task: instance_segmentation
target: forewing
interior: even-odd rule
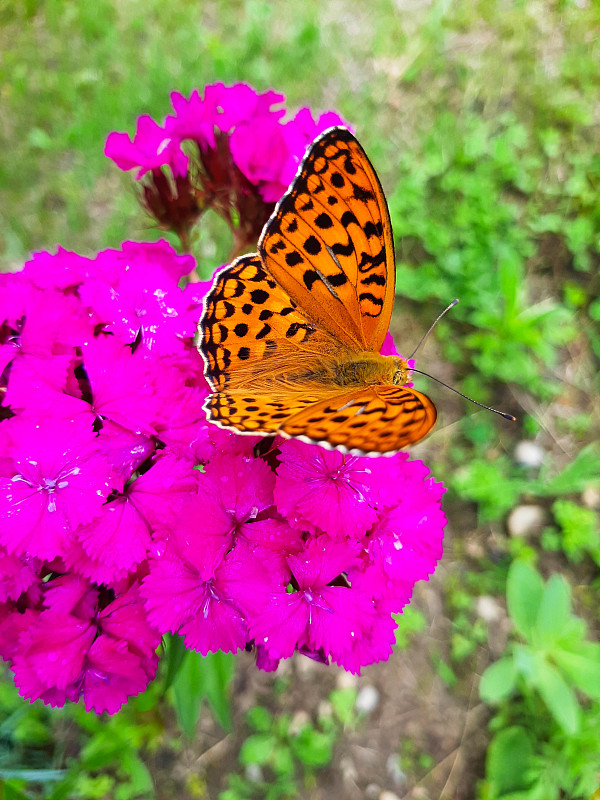
[[[205,299],[203,313],[198,326],[197,346],[205,361],[205,375],[211,387],[218,391],[242,389],[282,391],[282,375],[293,375],[295,371],[304,371],[322,357],[330,358],[342,348],[327,332],[320,330],[304,316],[285,292],[266,272],[258,255],[250,255],[239,258],[216,275],[211,289]]]
[[[427,396],[412,389],[400,386],[376,386],[336,395],[309,406],[282,422],[280,432],[287,436],[299,438],[357,454],[371,455],[396,452],[421,440],[434,426],[437,416],[436,408]]]
[[[259,243],[259,252],[268,271],[313,323],[353,349],[379,351],[388,330],[394,300],[395,272],[393,241],[388,208],[380,182],[365,152],[351,133],[344,128],[331,128],[312,143],[290,188],[280,201],[262,233]]]

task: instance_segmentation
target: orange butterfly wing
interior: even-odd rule
[[[435,406],[427,396],[415,390],[401,386],[382,385],[362,388],[343,394],[339,393],[335,396],[311,405],[293,415],[282,424],[280,432],[284,435],[341,448],[355,454],[393,453],[423,438],[435,424],[437,416]]]
[[[393,306],[395,287],[395,266],[393,240],[388,208],[380,182],[365,152],[350,132],[344,128],[331,128],[321,135],[311,145],[289,190],[281,199],[264,229],[259,242],[259,253],[269,273],[315,324],[354,349],[379,352],[388,330]]]
[[[391,227],[383,191],[367,156],[349,131],[334,127],[318,137],[308,150],[297,176],[265,227],[259,243],[260,255],[243,256],[219,272],[206,298],[198,333],[198,346],[205,362],[205,375],[213,391],[204,405],[209,419],[220,426],[244,433],[279,433],[358,454],[392,453],[422,439],[436,422],[435,404],[421,393],[393,383],[391,359],[377,355],[386,335],[393,305],[395,276]],[[366,384],[348,377],[363,358],[376,364],[377,378]]]
[[[275,433],[280,429],[282,421],[329,395],[334,396],[339,390],[334,386],[324,394],[323,384],[311,379],[320,364],[329,364],[333,356],[341,359],[348,350],[307,320],[287,295],[267,273],[259,257],[251,255],[241,257],[218,273],[204,303],[204,310],[199,327],[199,348],[205,360],[205,375],[214,393],[208,397],[205,406],[209,419],[222,427],[249,433]]]

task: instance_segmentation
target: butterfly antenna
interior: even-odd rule
[[[435,326],[444,315],[459,302],[459,299],[457,298],[450,303],[438,316],[427,331],[422,337],[416,347],[412,353],[408,358],[412,359],[423,343],[431,332]]]
[[[474,404],[499,415],[508,420],[512,421],[516,421],[516,417],[514,416],[485,405],[471,398],[437,378],[419,370],[410,367],[410,372],[415,372],[425,376],[433,380],[467,400]]]

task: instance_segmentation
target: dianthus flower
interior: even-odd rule
[[[402,454],[384,459],[351,456],[294,440],[241,436],[208,423],[203,406],[209,392],[202,359],[192,341],[209,283],[182,285],[196,263],[166,243],[127,243],[88,259],[60,248],[56,254],[36,253],[19,274],[0,276],[0,656],[9,662],[22,696],[55,705],[82,699],[87,709],[112,713],[153,679],[158,659],[156,649],[163,632],[179,633],[187,647],[203,653],[255,648],[259,669],[272,669],[295,652],[354,671],[390,655],[394,639],[394,617],[410,599],[416,580],[427,580],[440,556],[445,519],[440,504],[443,487],[432,479],[426,466]],[[271,91],[260,94],[247,85],[214,85],[187,97],[172,93],[173,114],[162,125],[142,116],[134,138],[112,133],[106,151],[122,169],[137,169],[146,203],[160,223],[185,237],[201,212],[213,204],[232,226],[238,251],[252,244],[296,170],[307,146],[322,130],[342,120],[332,112],[315,119],[307,108],[284,122],[283,96]],[[397,353],[389,336],[381,352]]]
[[[12,554],[34,556],[41,559],[50,559],[63,554],[76,528],[92,519],[98,514],[115,481],[106,458],[99,451],[91,426],[77,420],[53,419],[42,420],[26,417],[17,417],[3,423],[10,441],[7,454],[13,465],[3,471],[11,473],[0,479],[0,543]]]
[[[148,623],[135,585],[112,601],[86,580],[73,576],[57,578],[46,587],[42,609],[20,635],[18,653],[14,656],[13,665],[16,683],[22,695],[32,700],[40,698],[52,706],[63,705],[66,700],[76,701],[82,696],[87,710],[112,713],[118,710],[128,697],[139,693],[154,676],[158,662],[156,651],[160,638]]]
[[[138,180],[149,171],[165,166],[169,166],[175,176],[183,175],[187,171],[188,159],[181,149],[180,141],[169,136],[165,128],[159,125],[148,115],[143,115],[138,118],[136,133],[133,140],[125,133],[112,132],[108,137],[105,147],[105,155],[115,161],[118,167],[123,170],[138,169],[136,177]]]
[[[284,95],[270,90],[261,94],[247,84],[225,85],[218,83],[205,87],[204,96],[195,88],[187,98],[178,92],[171,93],[171,102],[175,113],[167,116],[162,126],[146,116],[139,117],[134,139],[123,133],[112,132],[106,141],[105,153],[122,170],[137,169],[136,180],[143,179],[143,204],[161,226],[170,228],[187,240],[189,230],[206,208],[212,207],[232,225],[232,210],[239,220],[236,246],[240,251],[255,242],[275,203],[287,188],[309,143],[326,128],[345,122],[334,112],[326,112],[315,121],[309,109],[303,109],[285,123]],[[196,153],[188,158],[181,148],[184,142],[194,143]],[[171,167],[172,181],[167,180],[163,172],[164,167]]]

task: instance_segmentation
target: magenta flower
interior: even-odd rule
[[[86,574],[91,573],[91,578],[100,583],[112,583],[132,571],[146,559],[147,552],[152,540],[149,525],[129,501],[126,495],[116,497],[104,505],[99,515],[90,522],[80,527],[77,532],[77,538],[87,556],[96,564],[101,564],[102,574],[95,574],[90,570],[86,570]]]
[[[140,350],[133,353],[114,336],[102,336],[89,340],[82,348],[85,368],[91,388],[92,398],[92,410],[96,415],[110,420],[132,431],[150,434],[154,433],[153,421],[156,419],[160,405],[153,382],[150,363],[144,359]]]
[[[0,656],[9,661],[22,695],[56,706],[82,699],[87,709],[113,714],[129,697],[143,690],[156,671],[159,636],[168,631],[182,635],[185,645],[202,653],[255,647],[258,668],[270,670],[294,652],[353,671],[389,656],[394,640],[394,616],[409,601],[416,580],[427,580],[440,556],[445,519],[440,503],[443,487],[433,481],[426,466],[402,454],[385,459],[352,457],[297,441],[238,435],[208,423],[203,406],[209,390],[193,339],[209,283],[185,283],[196,263],[164,242],[127,243],[88,259],[59,248],[56,254],[36,253],[20,275],[0,275]],[[144,202],[161,226],[177,233],[188,247],[192,226],[211,204],[234,226],[238,251],[253,245],[276,200],[284,193],[309,143],[323,130],[343,121],[331,111],[316,119],[306,108],[284,123],[283,96],[271,91],[260,94],[247,85],[214,85],[185,97],[175,91],[171,96],[174,112],[161,126],[146,116],[139,118],[135,137],[112,133],[105,149],[121,168],[137,170]],[[185,140],[197,143],[191,168],[180,144]],[[397,352],[389,336],[381,352]]]
[[[104,152],[107,157],[113,160],[120,169],[126,171],[137,168],[136,181],[149,171],[158,170],[164,166],[169,166],[174,176],[184,176],[188,166],[188,159],[181,149],[179,140],[173,138],[148,115],[143,115],[138,118],[136,132],[133,141],[127,133],[112,132],[108,137],[105,146]]]
[[[0,548],[0,603],[4,603],[9,600],[15,601],[32,586],[37,582],[40,569],[40,564],[38,560],[28,556],[20,558],[7,552],[4,548]]]
[[[199,481],[199,495],[206,504],[207,511],[211,516],[203,522],[208,535],[219,535],[230,537],[232,542],[237,536],[245,537],[245,528],[259,523],[256,518],[264,519],[273,503],[273,490],[275,478],[270,468],[261,460],[235,456],[223,456],[212,459]]]
[[[196,320],[190,319],[188,298],[177,285],[178,280],[194,268],[195,262],[191,257],[179,257],[165,241],[145,246],[126,241],[121,251],[105,251],[99,259],[97,274],[85,282],[80,289],[81,299],[93,312],[105,331],[115,333],[124,344],[131,344],[139,336],[143,347],[160,355],[168,355],[180,349],[182,337],[194,337]],[[117,278],[111,277],[117,265]],[[115,264],[106,262],[114,259]]]
[[[281,464],[278,468],[275,491],[275,502],[278,510],[293,528],[319,529],[334,537],[361,537],[378,518],[378,510],[397,502],[400,496],[395,481],[406,458],[405,454],[388,459],[379,459],[351,456],[294,440],[288,440],[281,444]]]
[[[93,270],[94,260],[81,256],[76,253],[66,250],[59,246],[55,255],[44,251],[34,253],[32,259],[26,262],[21,274],[41,289],[63,290],[81,284]]]
[[[286,140],[289,156],[284,168],[281,173],[281,181],[286,188],[294,178],[300,163],[308,147],[318,135],[331,127],[340,125],[353,130],[336,112],[327,112],[323,114],[315,122],[311,110],[305,107],[299,110],[294,117],[283,126],[283,132]]]
[[[193,539],[188,525],[186,542],[178,531],[175,541],[169,540],[165,555],[149,561],[149,575],[143,580],[142,589],[150,622],[161,631],[179,632],[184,638],[186,646],[203,654],[216,651],[235,652],[244,647],[250,638],[247,626],[247,614],[271,602],[273,595],[284,594],[286,575],[279,558],[272,552],[241,541],[227,553],[227,537],[207,537],[215,542],[210,549],[196,526]]]
[[[226,86],[221,83],[206,86],[205,93],[205,104],[209,105],[215,112],[215,124],[220,131],[228,132],[237,125],[254,117],[262,117],[271,116],[278,119],[285,115],[285,109],[273,110],[273,106],[281,104],[285,100],[285,96],[272,90],[260,94],[247,84],[240,83],[230,86]]]
[[[191,496],[195,496],[203,476],[199,471],[194,469],[189,461],[180,459],[167,451],[156,456],[147,470],[128,484],[125,489],[125,496],[151,530],[170,529],[175,526],[184,506]]]
[[[433,573],[442,553],[443,530],[446,520],[440,505],[440,498],[445,490],[443,485],[430,478],[404,481],[410,489],[396,506],[385,511],[367,538],[369,565],[362,574],[351,574],[352,582],[357,582],[377,600],[386,602],[391,611],[398,612],[409,600],[416,580],[426,580]],[[407,462],[407,468],[414,464],[422,462]]]
[[[238,125],[231,134],[230,145],[232,156],[235,163],[250,182],[258,186],[263,199],[267,202],[276,202],[286,190],[289,182],[285,176],[290,153],[283,127],[274,117],[256,117]]]
[[[83,697],[87,711],[115,713],[129,697],[142,691],[154,676],[158,660],[154,652],[159,642],[159,635],[148,626],[135,586],[106,606],[101,600],[97,589],[81,578],[62,577],[49,584],[45,599],[45,608],[19,639],[19,653],[14,657],[13,668],[16,683],[22,695],[33,700],[39,697],[49,704],[59,706]]]
[[[33,418],[17,418],[4,422],[10,441],[8,454],[13,462],[10,477],[0,477],[0,543],[11,553],[47,559],[63,554],[78,525],[89,521],[99,514],[103,502],[117,481],[104,456],[98,452],[97,438],[90,427],[77,420],[52,419],[37,421]]]
[[[135,433],[109,420],[104,420],[98,436],[98,449],[107,459],[110,463],[113,471],[120,475],[123,485],[139,467],[154,453],[156,446],[155,440],[143,434]]]
[[[188,254],[179,254],[165,239],[154,242],[143,242],[127,241],[123,242],[119,250],[109,249],[99,252],[94,262],[95,266],[94,275],[102,278],[112,285],[118,282],[134,263],[142,266],[153,267],[158,267],[169,276],[174,286],[182,278],[190,274],[197,267],[194,257]]]
[[[290,593],[271,594],[269,603],[256,612],[249,620],[250,630],[257,643],[265,647],[271,658],[287,658],[298,648],[305,648],[310,651],[323,651],[333,656],[334,660],[341,660],[345,652],[350,649],[354,640],[358,640],[373,627],[376,619],[375,607],[370,597],[351,588],[342,576],[357,563],[359,547],[349,542],[333,541],[326,535],[309,541],[303,552],[287,558],[297,590]]]
[[[198,90],[194,88],[188,100],[180,92],[172,92],[170,96],[172,106],[175,112],[175,116],[167,116],[165,123],[165,131],[177,141],[188,139],[195,141],[202,148],[215,148],[215,127],[218,111],[215,103],[210,103],[210,92],[208,98],[208,102],[201,98]]]

